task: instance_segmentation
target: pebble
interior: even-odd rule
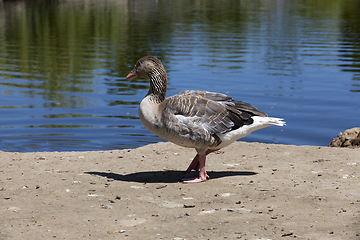
[[[104,209],[112,209],[113,207],[109,205],[100,204],[102,205],[100,206]]]
[[[194,208],[196,206],[194,205],[185,205],[184,203],[183,207],[186,208]]]
[[[235,194],[229,193],[225,193],[220,196],[224,197],[228,197],[233,195]]]
[[[118,230],[114,231],[107,231],[108,234],[114,234],[119,233],[123,233],[126,231],[124,230]]]
[[[190,197],[183,197],[184,200],[192,200],[194,198]]]
[[[217,210],[211,210],[205,211],[206,210],[199,212],[198,215],[211,214],[215,212]]]
[[[90,193],[86,196],[93,197],[95,197],[100,196],[98,194]]]
[[[21,208],[15,207],[10,207],[7,209],[14,212],[18,212],[20,209]]]

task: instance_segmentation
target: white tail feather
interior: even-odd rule
[[[283,126],[286,125],[286,122],[282,120],[285,120],[281,118],[267,117],[268,120],[270,124],[279,126]]]
[[[216,148],[220,148],[224,147],[241,138],[244,137],[254,131],[263,128],[274,125],[281,126],[283,126],[287,123],[280,118],[270,117],[266,117],[254,116],[251,118],[255,121],[253,123],[249,125],[245,125],[235,130],[228,132],[224,134],[218,134],[222,142],[219,146],[216,146]]]

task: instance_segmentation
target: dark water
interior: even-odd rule
[[[2,0],[0,7],[0,151],[44,151],[99,150],[133,148],[147,144],[162,141],[144,128],[138,118],[138,105],[147,92],[148,79],[127,81],[125,77],[139,58],[151,54],[161,59],[168,71],[169,81],[168,96],[190,88],[226,93],[236,99],[248,102],[272,116],[285,118],[287,127],[270,127],[256,132],[243,139],[249,141],[303,145],[327,145],[340,131],[360,125],[360,0],[299,1],[219,1],[215,0],[179,1],[105,1],[8,1]]]

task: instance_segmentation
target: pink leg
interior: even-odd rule
[[[197,154],[192,161],[188,168],[187,167],[186,173],[190,172],[192,170],[198,171],[200,170],[199,161],[199,154]],[[205,155],[207,155],[213,152],[218,150],[219,149],[214,150],[210,150],[210,149],[206,151]]]
[[[209,177],[206,172],[205,166],[206,158],[206,154],[202,155],[199,155],[199,163],[200,171],[199,176],[200,177],[196,178],[183,179],[183,183],[196,183],[204,181]]]
[[[200,170],[199,161],[199,154],[197,154],[194,158],[189,166],[186,171],[186,173],[190,172],[192,170],[198,171]]]
[[[199,171],[200,169],[199,177],[197,178],[182,179],[183,182],[186,183],[195,183],[204,181],[209,177],[206,172],[205,165],[206,160],[206,156],[211,153],[218,150],[212,150],[208,149],[204,155],[200,155],[198,154],[196,155],[186,171],[186,172],[190,172],[192,170]]]

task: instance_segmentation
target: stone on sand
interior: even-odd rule
[[[331,143],[328,145],[331,147],[349,147],[351,148],[360,147],[360,127],[356,127],[358,128],[352,128],[339,133],[337,137],[333,139]]]

